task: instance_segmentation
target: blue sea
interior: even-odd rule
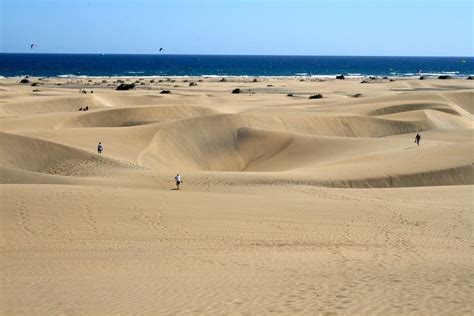
[[[336,56],[258,56],[206,55],[170,55],[166,54],[144,55],[90,54],[22,54],[0,53],[0,76],[72,76],[214,76],[332,76],[340,74],[351,76],[394,76],[399,77],[425,75],[439,75],[444,74],[456,77],[462,77],[474,74],[474,57],[390,57]]]

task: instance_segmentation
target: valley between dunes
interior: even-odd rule
[[[473,276],[473,132],[474,88],[470,80],[377,80],[363,85],[357,80],[300,81],[296,78],[259,78],[258,83],[246,78],[228,78],[224,83],[215,78],[173,78],[174,82],[135,78],[138,87],[129,91],[114,91],[116,78],[99,78],[91,81],[65,78],[32,79],[39,91],[14,79],[0,79],[0,114],[1,272],[0,313],[4,315],[103,314],[211,314],[406,315],[468,315],[472,313]],[[175,190],[174,176],[178,173],[183,177],[182,191]],[[413,141],[417,131],[422,137],[419,148]],[[104,144],[104,154],[97,154],[97,142]],[[320,92],[324,98],[311,100],[307,97]],[[234,88],[241,88],[242,94],[230,94]],[[171,94],[160,94],[160,90],[171,90]],[[200,80],[195,87],[187,83]],[[88,105],[89,111],[77,111]]]

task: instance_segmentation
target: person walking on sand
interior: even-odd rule
[[[99,142],[97,148],[98,153],[101,154],[102,154],[103,150],[104,149],[102,144],[100,143],[102,142]]]
[[[180,185],[182,182],[181,177],[178,173],[175,177],[176,182],[176,186],[177,186],[176,190],[180,190]]]
[[[421,136],[418,132],[415,137],[415,142],[417,145],[418,147],[421,139]]]

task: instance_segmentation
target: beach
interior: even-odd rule
[[[472,173],[474,89],[472,81],[461,78],[448,80],[408,78],[348,78],[341,80],[325,77],[200,77],[29,77],[24,85],[20,77],[0,79],[0,163],[2,288],[0,298],[0,314],[8,315],[75,314],[103,315],[110,314],[175,314],[395,315],[472,315],[473,269],[473,178]],[[114,90],[120,83],[135,85],[128,91]],[[176,190],[174,177],[179,173],[183,180],[180,190]],[[103,154],[96,153],[99,141],[104,145]],[[422,136],[419,147],[414,141],[417,132]]]

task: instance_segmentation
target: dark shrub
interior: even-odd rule
[[[195,82],[190,82],[189,85],[190,87],[194,86],[197,86],[197,83]]]
[[[117,90],[130,90],[135,88],[135,84],[133,83],[129,84],[123,83],[119,85],[116,89]]]
[[[341,74],[342,75],[338,75],[337,74],[336,79],[343,80],[345,79],[345,76]]]
[[[237,88],[233,90],[232,93],[233,94],[237,94],[241,93],[241,89]]]
[[[25,84],[29,83],[29,80],[25,78],[20,81],[21,84]]]
[[[451,79],[451,76],[447,75],[442,75],[438,76],[438,79],[444,80],[449,79]]]
[[[323,98],[323,95],[321,94],[314,94],[316,95],[312,95],[308,98],[311,99],[319,99]]]
[[[171,91],[169,90],[163,90],[159,93],[162,94],[171,94]]]
[[[290,93],[285,96],[289,97],[293,97],[293,95],[294,94]]]

